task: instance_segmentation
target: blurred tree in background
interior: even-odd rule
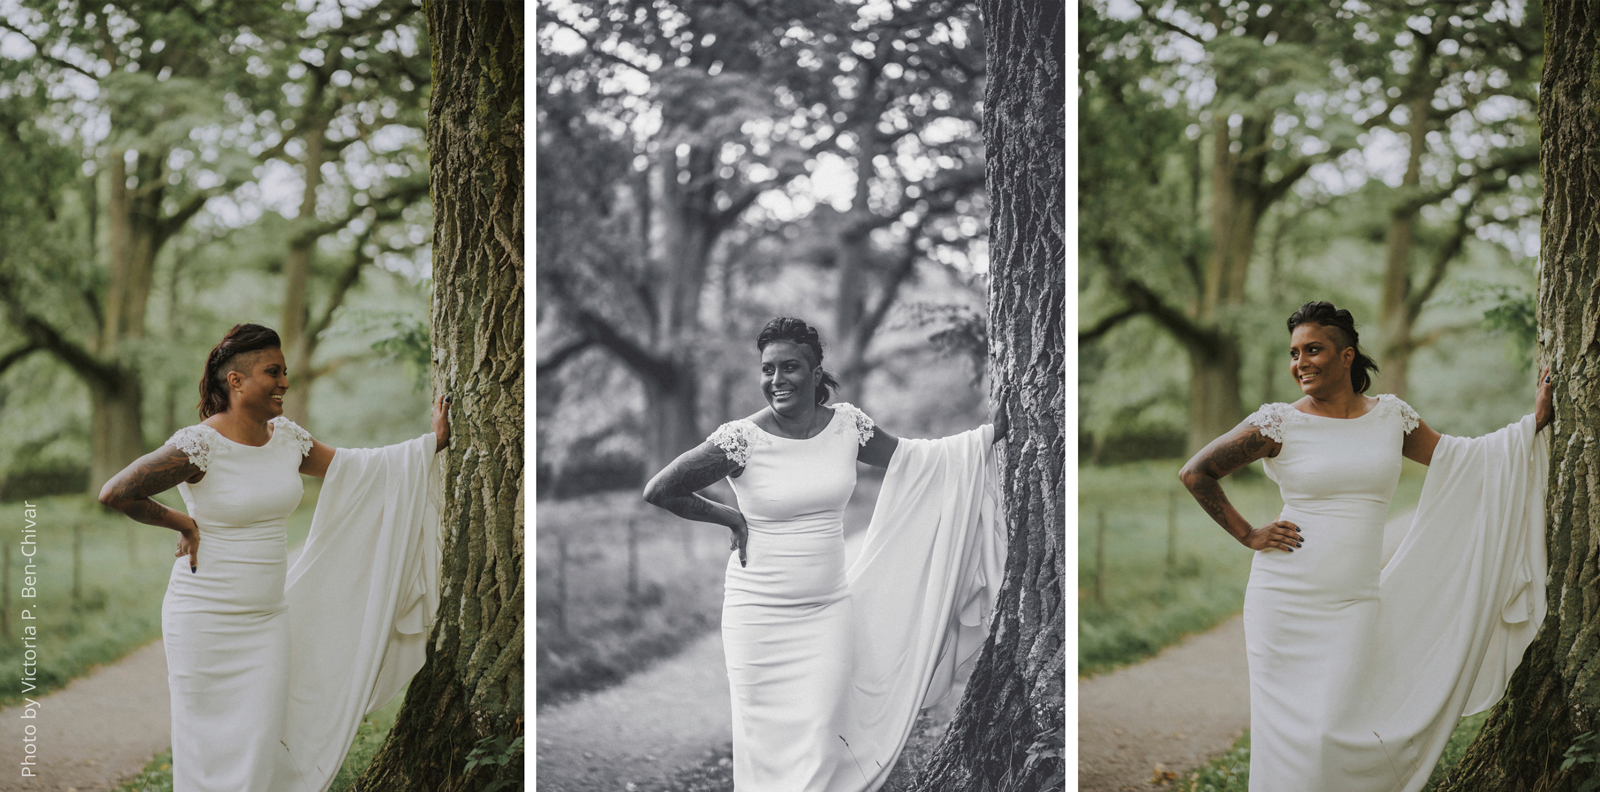
[[[984,394],[965,359],[935,350],[929,334],[971,339],[970,324],[982,325],[987,213],[980,128],[983,52],[976,8],[967,3],[803,2],[756,4],[595,1],[542,3],[539,10],[537,267],[540,346],[539,462],[546,493],[574,491],[562,482],[585,476],[626,486],[703,439],[707,428],[760,407],[753,337],[773,315],[798,315],[824,330],[827,366],[840,375],[848,399],[902,432],[935,434],[981,421]]]
[[[1502,413],[1526,408],[1526,389],[1515,360],[1482,352],[1485,312],[1503,320],[1531,303],[1538,220],[1537,125],[1533,107],[1541,38],[1539,5],[1519,2],[1252,2],[1247,1],[1090,2],[1080,8],[1080,388],[1081,446],[1089,459],[1167,455],[1197,448],[1232,427],[1259,402],[1297,398],[1283,378],[1284,319],[1302,302],[1322,298],[1353,310],[1382,369],[1376,390],[1410,397],[1429,421],[1467,435],[1504,422]],[[1486,383],[1471,401],[1457,394],[1468,375]],[[1438,356],[1418,361],[1423,348]]]
[[[312,381],[344,361],[376,357],[370,347],[425,323],[429,230],[423,117],[428,81],[426,36],[414,2],[264,4],[241,1],[65,3],[29,1],[4,5],[0,20],[0,74],[5,242],[0,251],[0,400],[0,474],[20,484],[36,470],[87,467],[81,484],[90,490],[176,428],[187,424],[205,352],[236,322],[262,322],[280,331],[290,363],[290,416],[330,441],[364,445],[395,439],[397,416],[409,432],[426,409],[424,396],[384,398],[409,389],[411,379],[396,365],[355,367],[327,411],[309,412]],[[381,268],[387,275],[362,281],[364,271]]]

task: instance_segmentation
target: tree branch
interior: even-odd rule
[[[35,48],[35,57],[53,64],[59,67],[74,71],[98,82],[100,76],[80,66],[49,54],[41,44],[30,37],[23,31],[0,18],[0,29],[7,30],[21,37]]]
[[[1079,332],[1078,341],[1080,346],[1095,341],[1123,322],[1143,313],[1138,307],[1130,305],[1102,319],[1090,328]]]
[[[1157,17],[1152,9],[1145,3],[1140,0],[1134,0],[1135,5],[1139,7],[1144,17],[1162,29],[1175,33],[1203,46],[1208,43],[1197,34],[1191,32],[1169,21]]]
[[[1102,238],[1096,244],[1113,286],[1122,294],[1129,304],[1129,308],[1148,315],[1173,335],[1176,340],[1187,348],[1209,355],[1214,354],[1222,347],[1222,340],[1214,330],[1200,326],[1181,312],[1167,305],[1164,300],[1145,284],[1129,275],[1121,266],[1111,242]]]
[[[0,376],[12,366],[20,362],[32,353],[44,349],[37,342],[30,342],[0,357]]]
[[[613,353],[627,366],[641,376],[651,380],[661,386],[670,387],[676,384],[677,371],[670,361],[666,360],[625,336],[600,316],[586,309],[573,306],[574,320],[580,332]]]
[[[583,351],[594,345],[594,340],[585,335],[582,335],[558,349],[543,360],[536,362],[536,376],[541,377],[554,373],[576,356]]]

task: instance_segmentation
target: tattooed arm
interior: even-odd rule
[[[98,497],[102,504],[122,512],[138,522],[165,527],[178,531],[181,536],[175,556],[189,555],[193,572],[197,567],[198,527],[190,516],[167,507],[153,500],[150,495],[172,488],[182,481],[197,482],[205,475],[182,450],[166,445],[138,459],[107,482]]]
[[[1219,483],[1221,478],[1257,460],[1276,456],[1281,449],[1281,444],[1261,434],[1260,428],[1248,422],[1242,422],[1235,429],[1213,441],[1191,458],[1178,474],[1185,487],[1213,519],[1238,541],[1255,550],[1280,549],[1291,552],[1303,542],[1298,527],[1281,519],[1259,529],[1254,527],[1230,504]]]
[[[696,493],[725,477],[743,472],[742,466],[731,460],[722,449],[708,442],[703,443],[681,455],[650,480],[644,491],[645,500],[682,518],[727,526],[734,532],[732,546],[739,554],[741,566],[746,564],[747,527],[745,519],[738,509],[713,501]]]

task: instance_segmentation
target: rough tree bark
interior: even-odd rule
[[[920,790],[1040,790],[1064,788],[1065,582],[1065,288],[1065,88],[1064,77],[1065,7],[1059,0],[1024,3],[984,0],[981,5],[988,46],[984,128],[991,213],[990,353],[996,397],[1005,401],[1011,421],[1001,472],[1010,549],[991,633],[979,657],[954,720],[914,788]]]
[[[1564,756],[1582,734],[1600,727],[1600,689],[1593,684],[1600,662],[1594,625],[1600,622],[1600,465],[1600,302],[1600,162],[1594,155],[1600,140],[1600,6],[1590,3],[1548,3],[1544,5],[1545,61],[1539,92],[1543,189],[1542,266],[1538,318],[1541,359],[1551,364],[1556,417],[1552,426],[1550,479],[1545,502],[1550,570],[1547,617],[1491,716],[1443,789],[1465,792],[1573,790],[1594,774],[1595,764],[1580,763],[1563,772]],[[1579,750],[1594,756],[1593,743]]]
[[[445,467],[444,548],[441,601],[425,665],[411,681],[393,730],[357,786],[359,790],[454,792],[521,788],[523,755],[524,566],[523,427],[524,414],[523,107],[524,50],[522,4],[494,2],[473,3],[425,2],[432,53],[433,90],[428,125],[432,194],[435,216],[432,336],[435,387],[453,395],[452,438]],[[469,754],[480,760],[471,771],[465,769]]]

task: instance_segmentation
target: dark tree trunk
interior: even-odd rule
[[[432,49],[433,85],[428,131],[435,224],[432,336],[435,387],[453,395],[451,440],[445,471],[443,594],[425,665],[411,681],[393,730],[357,786],[359,790],[456,792],[519,787],[523,777],[524,605],[523,394],[524,377],[523,148],[523,7],[516,3],[426,2],[425,7]],[[467,756],[475,751],[480,763],[466,771]]]
[[[1556,419],[1550,430],[1551,466],[1546,501],[1549,558],[1548,615],[1486,725],[1442,789],[1478,792],[1536,790],[1567,791],[1595,775],[1595,764],[1579,763],[1563,771],[1564,755],[1580,735],[1600,727],[1600,691],[1592,683],[1600,667],[1593,627],[1600,619],[1600,563],[1600,507],[1594,472],[1600,468],[1600,305],[1594,296],[1600,283],[1600,159],[1593,154],[1600,145],[1600,4],[1563,2],[1544,5],[1545,59],[1539,94],[1543,191],[1542,266],[1538,321],[1542,360],[1551,364]]]
[[[984,0],[981,5],[988,49],[984,122],[991,215],[990,351],[996,394],[1007,406],[1011,422],[1003,457],[1002,482],[1009,541],[1008,559],[991,633],[979,657],[951,727],[914,787],[920,791],[1064,789],[1065,581],[1065,327],[1065,175],[1064,74],[1065,8],[1058,0],[1024,3]]]
[[[1242,366],[1238,345],[1233,336],[1219,332],[1212,336],[1209,343],[1200,343],[1198,339],[1186,345],[1191,366],[1191,413],[1187,445],[1192,450],[1198,450],[1214,439],[1230,431],[1241,419],[1240,377]]]

